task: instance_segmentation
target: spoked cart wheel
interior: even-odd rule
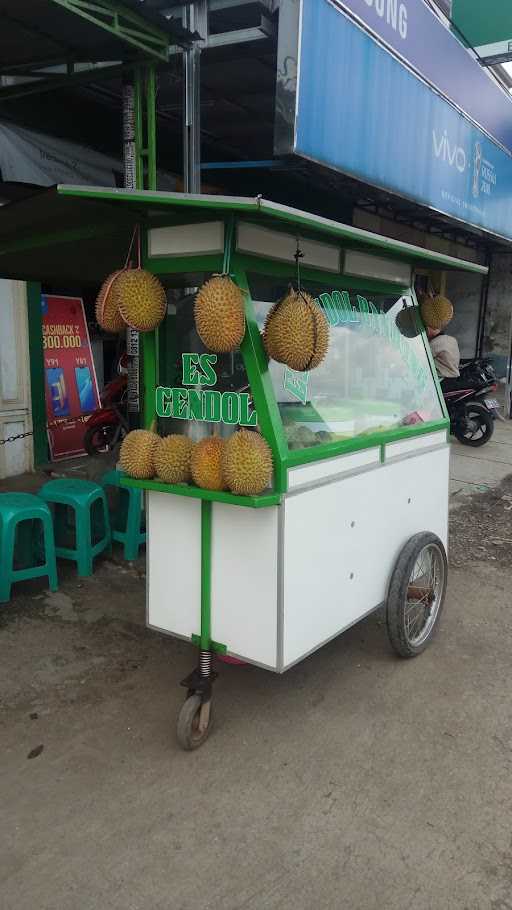
[[[440,539],[432,533],[423,532],[413,536],[403,548],[398,558],[392,577],[387,600],[387,625],[389,637],[392,646],[398,655],[405,658],[415,657],[425,649],[434,635],[444,603],[447,583],[447,559],[445,549]]]

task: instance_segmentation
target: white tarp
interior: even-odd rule
[[[122,162],[86,147],[15,125],[0,121],[0,179],[5,182],[21,182],[49,186],[59,183],[64,183],[103,186],[123,186],[123,166]],[[171,175],[158,173],[158,188],[164,190],[174,190],[177,183]]]

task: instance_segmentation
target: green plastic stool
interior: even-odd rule
[[[121,486],[121,480],[125,475],[123,471],[111,470],[103,475],[100,481],[105,490],[111,487],[118,489],[116,505],[113,510],[111,519],[112,533],[112,539],[124,545],[124,557],[128,562],[136,559],[139,553],[140,546],[146,543],[145,517],[142,505],[143,490]]]
[[[38,496],[25,493],[1,493],[0,498],[0,604],[10,601],[11,587],[14,582],[47,576],[51,591],[57,591],[58,585],[53,527],[49,508]],[[34,540],[36,525],[40,523],[43,543],[41,551],[42,564],[35,565],[36,558],[34,554],[37,549]],[[21,568],[15,568],[18,549],[23,549],[25,566]],[[29,526],[20,524],[30,522]]]
[[[93,573],[93,560],[98,555],[111,547],[111,534],[107,502],[104,490],[101,486],[90,481],[78,479],[60,479],[51,481],[43,485],[38,494],[50,507],[53,513],[56,550],[57,557],[76,561],[78,574],[82,577],[89,576]]]

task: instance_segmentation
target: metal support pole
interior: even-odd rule
[[[138,182],[138,157],[136,119],[137,96],[136,87],[132,77],[123,86],[123,144],[124,166],[124,184],[126,189],[136,189]],[[126,344],[128,359],[127,417],[130,430],[138,427],[140,422],[139,363],[139,333],[128,327],[126,333]]]
[[[201,44],[207,41],[208,33],[208,19],[207,0],[194,0],[194,2],[184,7],[184,27],[193,32],[197,31],[201,36],[201,42],[197,41],[185,50],[183,56],[184,76],[183,80],[184,88],[183,108],[184,112],[183,143],[184,190],[188,193],[201,193],[201,163],[200,72]]]
[[[144,162],[146,166],[146,188],[150,190],[157,190],[156,130],[156,78],[155,67],[152,65],[147,67],[145,77],[144,96],[146,119],[144,137]],[[158,328],[155,331],[144,333],[142,337],[142,374],[143,396],[142,407],[144,425],[146,429],[150,428],[156,416],[155,407],[155,393],[157,373]]]

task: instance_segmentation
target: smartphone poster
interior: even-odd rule
[[[49,445],[52,459],[75,456],[84,454],[83,439],[89,415],[99,406],[100,399],[84,308],[82,299],[70,297],[43,295],[41,299],[42,307],[43,344],[45,375],[45,387]]]

